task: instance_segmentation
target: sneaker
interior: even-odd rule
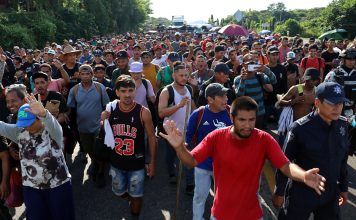
[[[169,183],[172,184],[176,184],[177,183],[177,179],[175,175],[170,175],[169,178]]]
[[[193,196],[194,195],[194,191],[195,185],[188,185],[187,184],[186,189],[185,191],[187,195]]]
[[[103,188],[105,186],[106,180],[105,182],[105,177],[104,172],[100,172],[102,173],[97,173],[96,178],[96,187],[99,188]]]

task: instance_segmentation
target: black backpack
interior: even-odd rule
[[[158,112],[158,108],[159,98],[161,93],[164,88],[167,88],[169,95],[168,101],[168,105],[166,106],[174,105],[177,103],[174,103],[174,91],[172,83],[158,90],[156,97],[155,103],[157,123],[156,135],[159,137],[159,134],[160,132],[165,133],[163,126],[164,118],[160,118]],[[188,90],[191,96],[193,97],[192,93],[193,95],[192,87],[188,85],[185,85],[185,86]]]
[[[142,83],[144,86],[146,90],[146,99],[148,106],[149,109],[151,113],[152,121],[155,128],[157,125],[157,114],[158,116],[157,111],[155,105],[155,103],[152,103],[148,96],[148,83],[146,79],[142,78]],[[155,101],[156,103],[157,99],[157,97]]]

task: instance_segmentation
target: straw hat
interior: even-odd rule
[[[82,52],[79,50],[75,50],[71,45],[67,45],[69,46],[64,47],[63,52],[59,57],[59,59],[63,59],[66,54],[68,54],[75,53],[77,56],[81,54]]]

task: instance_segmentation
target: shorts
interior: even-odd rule
[[[144,169],[137,170],[133,171],[127,171],[118,169],[111,166],[110,170],[110,174],[112,178],[112,190],[115,195],[120,196],[121,196],[127,192],[130,196],[134,198],[143,197],[144,188],[144,184],[145,174]]]
[[[84,152],[89,154],[90,156],[94,154],[94,148],[97,135],[98,137],[99,131],[98,131],[94,133],[80,133],[80,144],[81,146],[84,150]]]

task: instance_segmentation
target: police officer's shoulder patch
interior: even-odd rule
[[[298,123],[296,124],[303,125],[309,122],[310,121],[310,117],[309,119],[308,115],[305,116],[301,118],[296,121]]]

